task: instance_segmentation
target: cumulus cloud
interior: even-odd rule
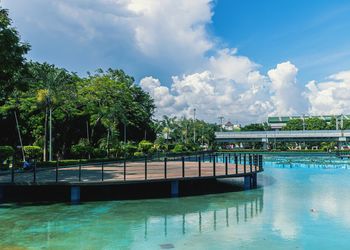
[[[30,1],[16,0],[3,0],[3,6],[8,8],[23,37],[32,44],[34,60],[48,61],[81,73],[101,67],[121,68],[140,79],[140,86],[154,98],[157,107],[156,116],[168,115],[187,116],[192,114],[193,108],[197,109],[199,118],[217,122],[217,117],[223,115],[227,120],[242,122],[265,121],[268,115],[291,115],[310,112],[314,114],[349,113],[350,71],[341,72],[333,75],[323,82],[310,81],[305,87],[297,81],[298,67],[288,61],[280,63],[266,73],[260,71],[260,66],[249,58],[238,54],[237,49],[224,47],[216,37],[207,32],[207,26],[211,24],[215,1],[209,0],[147,0],[58,0],[34,0]]]
[[[211,121],[217,121],[218,116],[223,115],[231,120],[245,122],[257,120],[264,121],[268,115],[274,114],[283,115],[295,114],[301,109],[303,104],[294,100],[302,99],[299,90],[296,85],[296,78],[297,68],[290,62],[281,63],[269,71],[267,75],[261,74],[258,70],[258,65],[251,61],[249,58],[237,55],[236,50],[228,49],[224,49],[219,51],[208,59],[208,69],[202,72],[179,76],[174,76],[169,87],[162,85],[158,79],[147,77],[141,80],[141,85],[145,90],[149,92],[156,102],[163,104],[157,106],[157,116],[167,115],[190,116],[194,107],[197,109],[200,118]],[[164,101],[170,99],[175,101],[173,102]],[[165,103],[169,103],[169,105],[162,105]]]
[[[310,81],[306,86],[306,90],[304,94],[308,100],[310,106],[308,111],[313,114],[346,114],[350,113],[350,70],[337,73],[328,77],[327,81],[322,82]]]
[[[158,77],[168,78],[172,75],[186,73],[202,67],[206,60],[205,54],[216,46],[214,40],[206,31],[206,26],[211,23],[213,13],[211,0],[180,0],[176,1],[170,0],[79,0],[75,1],[67,0],[34,0],[30,1],[14,0],[4,0],[4,6],[9,9],[14,20],[25,40],[29,40],[32,45],[34,56],[40,54],[39,60],[49,60],[48,56],[54,53],[55,63],[65,66],[70,65],[70,70],[79,71],[84,68],[83,74],[89,69],[93,69],[101,67],[119,67],[139,77],[155,72]],[[79,63],[67,63],[73,62],[79,58]],[[48,46],[53,48],[45,50]]]
[[[272,93],[271,99],[274,105],[275,109],[273,113],[278,114],[290,115],[297,114],[305,107],[305,103],[304,98],[301,94],[302,91],[297,87],[297,82],[296,78],[298,70],[297,67],[288,61],[283,63],[278,64],[275,69],[271,69],[267,73],[271,81],[270,87],[271,95]]]

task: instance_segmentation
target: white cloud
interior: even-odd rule
[[[297,82],[296,78],[298,70],[295,65],[294,65],[288,61],[283,63],[278,64],[275,69],[272,69],[267,73],[271,81],[270,90],[272,95],[271,98],[275,108],[273,114],[293,115],[301,112],[305,106],[304,98],[301,94],[302,91],[297,87]]]
[[[328,81],[318,83],[315,81],[310,81],[306,86],[306,90],[304,94],[308,100],[310,106],[308,111],[313,114],[350,114],[350,69],[349,71],[345,71],[329,76]]]
[[[236,55],[236,50],[225,49],[218,51],[218,53],[208,59],[208,69],[199,73],[193,73],[188,75],[178,76],[174,76],[170,87],[163,86],[158,79],[148,77],[141,80],[141,86],[152,95],[156,103],[163,103],[157,106],[157,116],[167,115],[190,116],[194,107],[197,109],[199,118],[211,121],[217,121],[218,116],[223,115],[227,118],[234,121],[249,122],[258,120],[264,121],[269,114],[277,114],[282,115],[295,113],[301,108],[301,104],[294,101],[301,95],[296,86],[296,78],[297,68],[289,62],[279,64],[276,68],[269,71],[267,76],[263,75],[257,70],[258,66],[248,58]],[[162,87],[164,95],[159,94]],[[175,103],[164,101],[170,99]],[[170,105],[162,105],[168,102]],[[144,84],[151,81],[152,78],[152,83]]]
[[[217,116],[224,115],[227,120],[245,122],[265,121],[268,115],[288,115],[306,113],[309,106],[309,112],[315,114],[350,113],[350,70],[331,75],[327,81],[318,83],[311,80],[304,88],[297,81],[298,68],[289,61],[281,63],[266,73],[259,72],[260,66],[247,57],[238,55],[237,49],[223,47],[218,40],[207,32],[206,28],[212,21],[214,0],[161,0],[74,0],[34,0],[30,1],[16,0],[3,0],[3,6],[8,8],[20,32],[33,46],[34,55],[42,55],[34,60],[48,61],[78,72],[77,64],[82,68],[81,72],[101,67],[122,68],[139,79],[146,75],[140,82],[141,86],[152,95],[158,108],[156,113],[158,117],[165,114],[179,116],[192,114],[192,109],[197,107],[199,118],[217,122]],[[170,83],[161,83],[159,79],[169,79],[173,76]]]

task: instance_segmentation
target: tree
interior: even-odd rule
[[[303,120],[301,119],[290,119],[282,129],[285,130],[303,130]]]
[[[245,131],[262,131],[271,130],[271,127],[266,123],[260,124],[262,123],[257,123],[253,124],[249,124],[241,128],[243,129],[240,130]]]
[[[305,119],[305,124],[306,130],[324,130],[328,128],[327,122],[324,120],[316,117],[313,117]]]
[[[19,76],[25,69],[25,54],[29,51],[30,47],[29,44],[21,42],[21,40],[17,30],[10,26],[12,22],[8,15],[8,10],[4,9],[0,7],[0,105],[3,105],[6,101],[8,97],[12,95],[13,91],[18,88],[23,89],[25,88],[25,84],[21,80]]]

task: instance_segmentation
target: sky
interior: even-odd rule
[[[121,68],[128,74],[135,77],[135,82],[152,96],[157,107],[155,117],[158,118],[164,115],[192,117],[195,107],[197,118],[217,123],[219,116],[224,116],[224,120],[236,123],[261,122],[274,115],[329,114],[350,114],[350,31],[350,2],[338,0],[331,1],[321,0],[313,1],[291,0],[278,1],[274,0],[161,0],[19,0],[2,0],[0,5],[9,9],[13,24],[21,34],[22,40],[30,43],[32,47],[27,59],[51,63],[77,73],[82,76],[99,68]]]

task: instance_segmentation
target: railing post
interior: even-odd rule
[[[34,160],[33,174],[33,182],[36,183],[36,160]]]
[[[147,180],[147,156],[145,156],[145,180]]]
[[[249,160],[250,170],[250,174],[252,171],[252,157],[250,153],[249,156]]]
[[[254,155],[254,167],[256,173],[257,171],[258,157],[258,155]]]
[[[58,181],[58,172],[59,164],[59,160],[57,160],[56,163],[55,176],[55,180],[57,184]]]
[[[263,156],[261,155],[258,157],[260,158],[259,161],[259,171],[262,171],[263,169]]]
[[[186,177],[185,176],[185,163],[183,155],[181,159],[182,163],[182,178]]]
[[[79,161],[79,182],[81,182],[81,169],[82,165],[81,167],[81,161]]]
[[[124,182],[126,179],[126,159],[124,156],[123,167],[123,172]]]
[[[238,157],[235,153],[234,160],[235,158],[235,166],[236,174],[238,174]]]
[[[104,164],[102,161],[101,168],[101,180],[104,181]]]
[[[213,176],[216,176],[216,158],[215,160],[216,156],[214,154],[213,157]]]
[[[198,164],[198,176],[201,177],[201,159],[199,159]]]
[[[228,158],[226,155],[225,160],[225,175],[228,175]]]
[[[244,163],[244,175],[246,172],[246,155],[245,153],[243,157]]]
[[[11,176],[11,182],[14,183],[15,179],[15,175],[13,174],[15,174],[14,170],[15,164],[15,157],[14,155],[12,161]]]
[[[164,178],[167,179],[167,159],[165,156],[164,161]]]

